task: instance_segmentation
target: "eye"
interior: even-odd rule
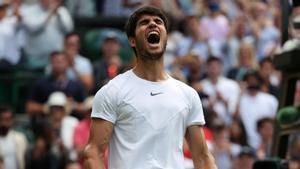
[[[163,24],[163,21],[160,19],[155,19],[156,24],[160,24],[159,25]]]
[[[139,22],[139,25],[147,25],[149,21],[150,20],[143,20]]]

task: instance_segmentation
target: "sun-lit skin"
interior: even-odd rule
[[[155,60],[162,58],[163,53],[165,50],[167,42],[167,33],[165,25],[163,21],[160,17],[156,16],[147,15],[143,15],[139,20],[136,27],[135,32],[135,37],[129,37],[129,41],[132,47],[135,47],[137,52],[138,58],[142,59],[146,59]],[[150,43],[148,42],[148,38],[150,34],[155,34],[159,36],[159,42],[157,43]]]

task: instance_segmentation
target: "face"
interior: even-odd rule
[[[118,41],[114,39],[106,39],[103,44],[101,48],[102,48],[102,52],[104,57],[109,58],[111,58],[119,54],[120,49],[120,45]]]
[[[8,111],[4,112],[0,115],[0,136],[6,136],[13,123],[13,121],[12,112]]]
[[[272,73],[273,71],[273,67],[272,63],[268,62],[264,62],[261,67],[260,70],[260,74],[264,79],[268,79]]]
[[[65,40],[64,48],[65,46],[65,51],[68,57],[73,57],[77,55],[79,51],[80,47],[80,41],[79,36],[75,35],[73,35],[69,37]]]
[[[67,63],[65,55],[61,54],[57,54],[57,55],[51,58],[51,62],[52,72],[54,75],[57,75],[65,73],[65,72],[67,68]]]
[[[211,78],[215,78],[221,75],[221,69],[222,71],[221,65],[220,63],[216,61],[214,61],[210,62],[207,66],[207,72],[209,77]]]
[[[131,46],[135,48],[138,56],[142,59],[153,60],[157,60],[161,58],[165,50],[167,42],[167,33],[165,25],[163,21],[160,17],[156,16],[146,15],[142,15],[144,16],[141,16],[137,23],[137,25],[135,31],[135,37],[129,37],[129,41]]]
[[[0,20],[6,16],[6,7],[0,7]]]
[[[240,48],[240,65],[248,67],[251,66],[252,62],[252,49],[250,45],[243,44]]]
[[[259,130],[259,132],[263,138],[270,139],[272,139],[273,133],[273,129],[274,127],[272,122],[265,122]]]

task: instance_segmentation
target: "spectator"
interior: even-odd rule
[[[7,13],[8,9],[8,4],[3,1],[0,1],[0,69],[11,69],[20,62],[21,54],[21,40],[18,33],[19,33],[20,22],[21,18],[19,14],[18,15],[18,10],[17,8],[14,15],[10,15]]]
[[[207,36],[208,38],[208,42],[211,50],[211,54],[215,56],[217,56],[223,59],[224,55],[224,51],[223,50],[225,43],[225,41],[229,33],[230,28],[229,26],[229,22],[226,16],[221,13],[220,7],[220,3],[216,1],[208,1],[207,5],[208,5],[209,10],[209,14],[207,16],[203,16],[201,19],[200,23],[201,31],[202,34]]]
[[[206,61],[209,55],[209,50],[208,46],[206,42],[206,37],[203,35],[201,35],[200,28],[200,24],[199,19],[195,16],[187,16],[184,20],[185,31],[187,35],[182,41],[178,43],[176,54],[178,58],[175,63],[177,63],[181,65],[186,66],[189,60],[194,56],[202,63]]]
[[[210,57],[207,61],[207,77],[201,81],[201,83],[203,87],[203,92],[209,96],[209,103],[208,107],[213,109],[218,115],[218,116],[226,122],[226,124],[230,124],[232,119],[231,119],[233,114],[236,110],[238,99],[238,97],[240,93],[240,89],[237,83],[237,82],[234,81],[222,76],[222,61],[218,58],[214,57]]]
[[[94,90],[92,91],[96,92],[99,89],[111,79],[117,75],[122,65],[122,62],[119,54],[121,46],[120,41],[116,32],[114,31],[109,31],[105,36],[102,42],[100,42],[100,45],[102,53],[101,59],[95,62],[94,65],[94,77],[95,81]]]
[[[254,149],[258,148],[260,142],[260,138],[256,129],[256,125],[258,120],[264,117],[274,118],[277,110],[278,104],[277,99],[273,96],[267,93],[262,92],[261,89],[262,80],[257,71],[253,71],[247,73],[244,78],[244,80],[246,83],[246,91],[242,93],[239,104],[238,109],[239,115],[245,127],[247,135],[249,145]]]
[[[249,71],[254,70],[256,70],[257,66],[257,64],[254,47],[253,46],[252,44],[246,42],[242,42],[240,45],[238,56],[238,62],[237,66],[229,70],[228,74],[228,78],[239,81],[239,82],[243,80],[244,75]]]
[[[230,126],[230,141],[233,143],[243,146],[248,146],[247,137],[246,131],[244,126],[240,119],[236,118],[234,118]]]
[[[62,50],[63,46],[63,39],[66,33],[72,31],[73,27],[73,22],[71,17],[68,11],[62,4],[62,0],[39,0],[37,3],[24,7],[22,11],[23,21],[24,26],[26,31],[27,39],[25,46],[25,51],[27,58],[28,66],[35,68],[41,68],[47,65],[49,55],[52,51],[57,50]]]
[[[273,95],[274,96],[278,98],[279,94],[279,87],[277,86],[279,82],[279,79],[275,73],[274,66],[273,62],[271,58],[265,58],[260,61],[260,66],[259,73],[262,78],[263,82],[262,87],[262,91],[266,92]]]
[[[63,159],[59,156],[63,154],[58,154],[54,151],[58,150],[54,148],[53,141],[53,135],[51,127],[48,121],[47,122],[43,124],[43,133],[40,134],[42,135],[37,135],[35,142],[32,147],[28,150],[25,157],[26,157],[26,169],[61,169],[63,164]]]
[[[243,147],[242,147],[237,159],[236,158],[235,164],[233,168],[234,169],[252,169],[254,163],[255,157],[255,152],[251,147],[245,146]]]
[[[64,52],[66,56],[68,64],[67,75],[68,79],[73,80],[80,81],[85,88],[87,92],[91,90],[93,86],[93,82],[92,65],[89,59],[88,59],[84,57],[79,54],[80,46],[80,39],[79,35],[73,32],[71,33],[70,33],[65,36],[64,45]],[[49,67],[48,66],[46,72],[49,73],[51,72],[51,68]]]
[[[83,107],[83,102],[85,97],[85,93],[84,89],[79,82],[67,79],[66,74],[67,66],[67,62],[64,53],[58,52],[53,52],[50,56],[50,66],[52,70],[50,75],[46,75],[46,76],[37,81],[33,87],[26,104],[26,112],[29,114],[33,121],[33,129],[38,130],[39,128],[36,123],[40,123],[37,121],[41,120],[43,115],[45,104],[51,93],[55,91],[61,91],[67,95],[69,101],[75,116],[80,118]]]
[[[228,135],[230,135],[225,123],[221,120],[222,119],[217,118],[213,120],[212,128],[213,134],[213,138],[211,142],[211,146],[210,148],[213,155],[215,159],[217,167],[219,168],[226,169],[232,169],[233,163],[233,159],[238,155],[240,150],[240,146],[236,144],[230,142]]]
[[[272,118],[263,118],[257,121],[257,130],[260,136],[261,140],[261,141],[256,151],[256,155],[257,159],[262,160],[266,159],[271,157],[271,149],[273,136],[274,124],[274,119]]]
[[[1,106],[0,109],[0,154],[3,158],[4,164],[4,168],[7,169],[24,169],[25,165],[24,157],[27,146],[27,141],[24,135],[23,134],[12,129],[13,125],[13,113],[11,109],[5,106]]]
[[[274,52],[277,47],[279,42],[280,34],[279,30],[274,26],[274,21],[268,15],[267,5],[262,2],[254,2],[252,8],[252,16],[248,17],[256,42],[256,52],[257,60],[259,61],[265,57],[268,56],[273,56]]]
[[[70,112],[68,103],[67,97],[64,93],[60,92],[53,92],[49,97],[47,103],[47,114],[49,114],[50,120],[50,124],[52,125],[52,129],[55,133],[57,137],[58,140],[61,140],[63,148],[69,151],[72,150],[73,146],[73,135],[75,127],[78,123],[78,121],[76,118],[69,115]]]

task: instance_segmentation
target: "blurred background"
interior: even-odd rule
[[[135,66],[135,56],[127,41],[124,31],[126,20],[132,12],[142,6],[149,5],[161,8],[169,18],[168,43],[164,56],[165,70],[173,77],[191,86],[197,91],[202,102],[206,120],[205,133],[209,148],[216,160],[218,168],[223,169],[281,168],[300,169],[300,116],[299,112],[300,98],[300,51],[300,1],[290,0],[0,0],[0,169],[84,169],[82,163],[82,153],[89,136],[90,115],[93,96],[100,88],[117,75]],[[187,143],[183,146],[186,169],[194,169]]]

